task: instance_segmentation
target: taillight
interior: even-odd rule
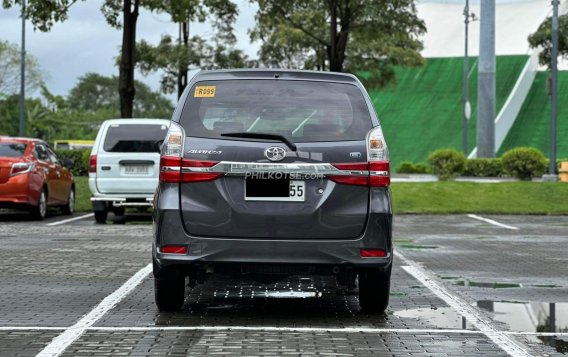
[[[97,159],[97,155],[91,155],[90,158],[89,163],[89,167],[88,172],[91,173],[96,173]]]
[[[361,249],[360,252],[360,256],[364,258],[380,258],[387,257],[387,253],[385,250],[381,249]]]
[[[14,163],[11,168],[10,175],[11,176],[27,173],[32,171],[34,167],[34,164],[30,163]]]
[[[185,135],[182,128],[176,123],[172,123],[165,139],[160,160],[160,174],[159,178],[160,182],[171,183],[183,183],[209,181],[214,180],[224,174],[212,172],[209,169],[218,163],[214,161],[196,160],[191,160],[183,159],[183,144]]]
[[[188,250],[187,246],[183,245],[167,245],[160,248],[160,253],[171,254],[187,254]]]
[[[342,175],[335,175],[329,176],[329,179],[337,183],[353,185],[368,186],[368,178],[369,174],[368,169],[368,163],[342,163],[340,164],[333,164],[336,168],[342,171]]]
[[[361,163],[345,163],[333,164],[340,172],[336,175],[329,176],[329,179],[337,183],[355,185],[374,187],[386,187],[390,185],[390,166],[388,149],[380,126],[374,128],[368,133],[366,141],[367,145],[368,161]]]
[[[186,160],[182,160],[182,165],[181,182],[187,183],[192,182],[198,182],[215,180],[223,175],[223,173],[208,172],[207,168],[214,167],[218,162],[213,161],[191,160]]]

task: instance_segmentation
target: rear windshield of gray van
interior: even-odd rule
[[[157,152],[157,142],[164,141],[168,128],[166,125],[151,124],[114,124],[109,127],[107,132],[103,147],[104,151],[109,152]]]
[[[295,142],[364,140],[367,132],[373,127],[368,108],[360,89],[354,85],[337,83],[306,81],[272,80],[225,80],[200,82],[191,88],[182,116],[181,123],[188,136],[209,138],[228,139],[220,134],[243,132],[276,134],[285,135]]]
[[[3,142],[5,143],[0,143],[0,157],[22,157],[26,149],[27,145],[22,143],[9,143]]]

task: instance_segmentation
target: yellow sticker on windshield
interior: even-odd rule
[[[217,86],[196,86],[195,89],[194,93],[194,97],[199,98],[210,98],[215,97],[216,87]]]

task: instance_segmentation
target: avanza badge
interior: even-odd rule
[[[194,93],[194,97],[203,98],[211,97],[215,97],[216,87],[217,86],[196,86],[195,89]]]

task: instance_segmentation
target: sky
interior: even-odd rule
[[[28,22],[26,28],[26,51],[38,60],[49,90],[58,95],[65,95],[76,84],[77,78],[89,72],[93,72],[105,75],[118,75],[118,68],[115,64],[120,49],[122,32],[108,25],[100,11],[102,0],[90,0],[77,3],[71,7],[67,21],[55,24],[50,32],[44,33],[34,30],[32,24]],[[167,34],[177,37],[178,29],[176,25],[171,23],[168,16],[149,12],[142,9],[139,17],[137,29],[137,40],[143,39],[157,45],[162,35]],[[236,0],[240,13],[235,25],[237,40],[237,47],[243,50],[250,57],[255,57],[260,46],[259,42],[251,45],[247,30],[255,24],[254,17],[257,8],[246,0]],[[0,40],[6,41],[19,45],[21,44],[21,23],[19,7],[7,10],[0,8]],[[210,38],[213,34],[209,24],[190,23],[190,35],[199,34]],[[136,79],[148,84],[155,90],[159,89],[159,74],[144,76],[137,71]],[[175,95],[168,97],[174,99]]]
[[[67,22],[55,24],[51,31],[46,33],[34,31],[31,22],[27,24],[26,48],[27,52],[37,58],[44,73],[48,88],[55,94],[64,95],[76,84],[77,78],[89,72],[93,72],[109,76],[118,74],[118,69],[115,65],[121,42],[121,31],[109,26],[100,11],[102,0],[87,0],[76,3],[71,8]],[[463,5],[466,0],[417,0],[418,14],[427,24],[428,32],[423,38],[425,48],[422,54],[426,57],[436,57],[459,56],[463,55]],[[550,0],[497,0],[497,51],[498,55],[509,54],[525,54],[528,50],[527,35],[535,30],[550,10]],[[170,22],[168,16],[148,12],[142,8],[137,27],[137,39],[157,44],[163,34],[169,34],[177,37],[178,30],[176,25]],[[256,58],[260,43],[251,43],[247,32],[255,23],[256,6],[248,0],[233,0],[238,5],[239,14],[235,27],[236,35],[238,40],[237,47],[241,49],[251,58]],[[5,10],[0,7],[0,39],[21,45],[21,21],[19,17],[19,8]],[[478,48],[479,20],[470,24],[470,55],[476,55]],[[209,24],[191,23],[190,34],[199,34],[209,38],[214,35]],[[160,73],[145,76],[136,72],[136,79],[148,84],[155,90],[159,89]],[[473,11],[478,13],[479,0],[469,0]],[[175,102],[175,93],[167,97]],[[563,8],[566,9],[568,1],[563,1]]]

